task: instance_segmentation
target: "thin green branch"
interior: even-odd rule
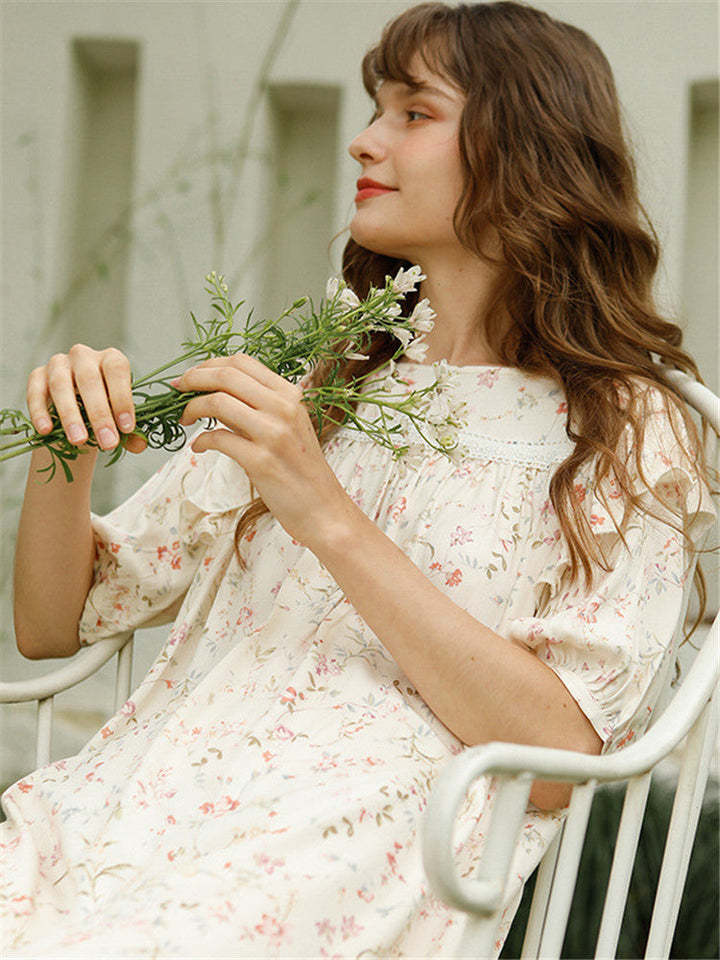
[[[361,373],[349,383],[337,373],[348,357],[361,357],[374,332],[383,332],[395,340],[396,348],[389,365],[402,356],[431,326],[429,307],[404,318],[399,303],[421,278],[418,267],[386,279],[385,288],[372,288],[362,302],[339,280],[329,281],[327,295],[316,308],[305,296],[298,300],[276,320],[252,321],[250,313],[241,330],[234,329],[234,320],[243,302],[231,303],[223,277],[213,272],[205,278],[214,318],[201,323],[191,314],[195,337],[183,342],[180,355],[132,382],[137,431],[151,447],[177,451],[185,442],[185,433],[178,421],[191,398],[200,394],[179,392],[172,386],[169,371],[177,375],[186,364],[242,351],[255,357],[277,374],[297,383],[318,364],[325,364],[331,372],[321,384],[305,386],[304,400],[312,411],[319,431],[330,409],[339,411],[342,425],[362,432],[400,457],[420,441],[449,456],[455,448],[453,433],[461,421],[455,413],[432,414],[433,399],[446,387],[440,372],[431,385],[412,390],[396,378],[397,390],[392,389],[393,378],[376,371]],[[32,422],[19,410],[0,411],[0,463],[43,445],[51,452],[50,477],[60,465],[69,481],[72,477],[70,464],[81,452],[67,438],[56,416],[54,429],[47,435],[36,434]],[[87,446],[97,446],[87,414],[79,403],[88,434]],[[110,456],[109,463],[114,463],[123,455],[126,436]],[[280,322],[289,318],[294,322],[288,330]],[[407,432],[409,424],[415,429],[414,438]]]

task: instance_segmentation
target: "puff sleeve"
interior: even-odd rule
[[[96,551],[93,582],[80,620],[80,643],[85,645],[143,627],[162,624],[173,620],[208,548],[218,537],[227,534],[231,541],[238,510],[251,500],[250,487],[244,472],[237,464],[217,452],[196,455],[187,447],[177,454],[127,501],[107,515],[92,517]]]
[[[641,477],[636,470],[631,478],[643,505],[651,505],[656,517],[637,509],[626,521],[623,543],[614,523],[622,519],[622,502],[612,481],[595,491],[590,480],[575,487],[611,570],[596,569],[592,589],[569,580],[569,555],[562,537],[538,585],[540,600],[534,616],[510,620],[507,635],[530,649],[557,674],[601,737],[604,753],[626,745],[645,728],[674,663],[676,630],[685,612],[696,555],[684,533],[695,548],[701,544],[716,515],[706,486],[697,480],[687,457],[687,438],[678,422],[671,423],[670,413],[659,394],[647,396]]]

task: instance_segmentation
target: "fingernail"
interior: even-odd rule
[[[179,377],[175,377],[169,381],[171,387],[177,388],[181,378]]]
[[[38,432],[43,433],[50,430],[52,426],[52,423],[50,419],[46,417],[43,417],[38,420],[37,427]]]
[[[118,418],[118,423],[120,427],[123,431],[128,431],[132,430],[133,426],[133,419],[130,415],[126,413],[121,413]]]
[[[116,445],[117,441],[117,438],[114,432],[108,428],[101,428],[97,435],[97,440],[102,448],[108,448]]]
[[[73,424],[69,426],[67,433],[70,440],[74,443],[80,442],[86,438],[86,431],[80,424]]]

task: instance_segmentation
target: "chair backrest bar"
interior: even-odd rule
[[[668,958],[676,924],[691,852],[701,808],[713,750],[717,725],[718,696],[717,691],[696,722],[687,739],[671,816],[646,949],[646,959]]]
[[[30,680],[0,683],[0,703],[36,702],[36,728],[32,766],[28,761],[28,769],[36,769],[49,763],[51,758],[54,711],[54,700],[56,695],[75,686],[94,673],[112,657],[116,657],[114,709],[119,710],[131,693],[134,637],[126,639],[103,642],[92,648],[86,648],[71,661],[46,676]]]
[[[571,907],[584,840],[596,785],[594,779],[573,788],[573,793],[563,831],[554,877],[553,887],[549,900],[538,953],[545,960],[557,960],[560,956]]]
[[[54,696],[36,700],[36,730],[33,769],[43,766],[49,762],[51,754],[52,733],[54,709]]]
[[[595,951],[595,959],[615,958],[630,885],[631,878],[653,773],[648,772],[630,780],[627,786],[615,844],[612,863]]]
[[[539,956],[540,944],[546,919],[549,900],[554,884],[561,841],[564,827],[564,822],[545,853],[537,871],[536,882],[525,932],[521,954],[521,960],[530,960]]]

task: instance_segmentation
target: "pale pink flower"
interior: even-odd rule
[[[364,928],[357,924],[355,917],[354,916],[343,916],[341,924],[341,931],[343,940],[346,940],[361,933]]]
[[[315,922],[317,930],[318,936],[325,936],[330,941],[335,932],[335,926],[331,924],[330,919],[326,918]]]
[[[10,899],[10,907],[15,916],[28,916],[34,912],[34,901],[32,897],[25,895],[20,895]]]
[[[473,540],[473,534],[471,530],[465,529],[458,525],[450,537],[450,545],[453,546],[460,544],[464,544]]]

